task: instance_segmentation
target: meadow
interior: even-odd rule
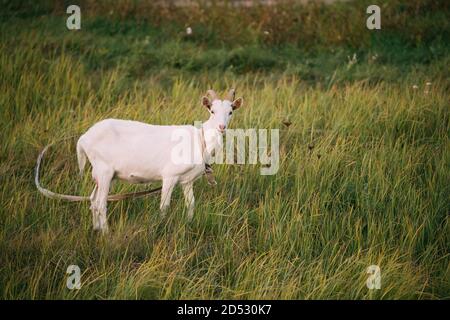
[[[379,1],[382,9],[382,30],[368,31],[365,25],[367,1],[331,4],[285,5],[238,8],[220,6],[154,7],[147,1],[78,1],[82,11],[81,30],[67,31],[65,7],[58,1],[2,1],[0,24],[0,299],[450,299],[450,115],[450,41],[450,4],[445,1]],[[45,145],[65,137],[78,136],[99,120],[112,117],[138,120],[155,124],[191,124],[208,116],[199,100],[210,87],[223,94],[232,86],[246,102],[235,114],[230,127],[280,129],[280,170],[273,176],[260,176],[260,165],[214,165],[218,185],[211,188],[203,178],[195,183],[196,209],[193,221],[187,223],[181,190],[176,188],[167,218],[159,217],[159,196],[108,203],[109,235],[102,236],[93,232],[89,203],[71,203],[48,199],[37,192],[33,179],[36,157]],[[42,185],[61,193],[89,195],[94,185],[89,174],[78,176],[74,138],[51,149],[43,164]],[[66,288],[67,266],[78,265],[82,273],[80,291]],[[369,290],[366,285],[368,266],[379,265],[381,272],[381,289]],[[111,190],[116,193],[147,188],[116,183]],[[192,27],[192,35],[186,34],[186,27]]]

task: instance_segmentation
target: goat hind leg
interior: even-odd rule
[[[100,230],[99,216],[99,212],[97,206],[96,208],[97,201],[96,203],[96,199],[98,192],[98,188],[97,184],[96,184],[92,193],[90,197],[91,203],[90,210],[92,211],[93,227],[94,230]]]
[[[96,210],[97,225],[98,229],[96,230],[101,230],[104,234],[108,232],[109,228],[108,227],[107,219],[106,215],[107,211],[107,200],[111,183],[113,176],[113,172],[109,171],[105,171],[101,174],[97,176],[98,188],[97,193],[93,202],[94,209]]]

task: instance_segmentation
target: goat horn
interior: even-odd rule
[[[235,89],[233,88],[228,92],[227,97],[226,99],[232,102],[235,100]]]
[[[212,101],[218,99],[217,95],[214,90],[211,89],[207,91],[207,94],[209,94],[212,100]]]

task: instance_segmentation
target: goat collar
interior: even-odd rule
[[[207,164],[206,157],[207,148],[206,143],[204,132],[203,125],[200,129],[200,135],[201,147],[202,159],[204,160],[205,164]]]
[[[209,185],[217,185],[217,183],[215,179],[211,165],[206,161],[206,157],[207,149],[203,126],[201,128],[200,138],[201,142],[201,151],[203,160],[205,164],[205,169],[204,173],[206,176]]]

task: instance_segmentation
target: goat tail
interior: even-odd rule
[[[74,202],[85,201],[90,200],[90,197],[84,196],[80,196],[60,194],[51,191],[41,186],[39,179],[41,163],[44,155],[47,151],[54,143],[50,143],[52,144],[47,145],[40,153],[37,159],[37,161],[35,171],[35,184],[39,192],[43,194],[45,196],[54,199],[60,199]],[[62,141],[70,139],[72,137],[64,139]],[[77,152],[78,150],[78,145],[77,147]]]
[[[82,141],[78,140],[76,148],[77,153],[77,157],[79,169],[80,176],[84,175],[83,174],[86,163],[87,157],[85,152],[82,146],[81,147],[81,142]]]
[[[75,202],[88,201],[92,199],[88,196],[69,195],[56,193],[45,188],[41,185],[39,180],[41,163],[44,156],[48,149],[56,143],[51,143],[44,148],[40,153],[37,160],[35,171],[35,184],[39,192],[48,198],[64,200]],[[162,187],[158,187],[153,189],[137,192],[121,194],[109,195],[107,199],[109,201],[117,201],[126,199],[131,198],[137,198],[146,196],[152,194],[159,193],[162,189]],[[77,152],[79,168],[82,174],[84,167],[86,163],[86,154],[78,142],[77,145]],[[74,137],[69,137],[59,141],[65,141]]]

